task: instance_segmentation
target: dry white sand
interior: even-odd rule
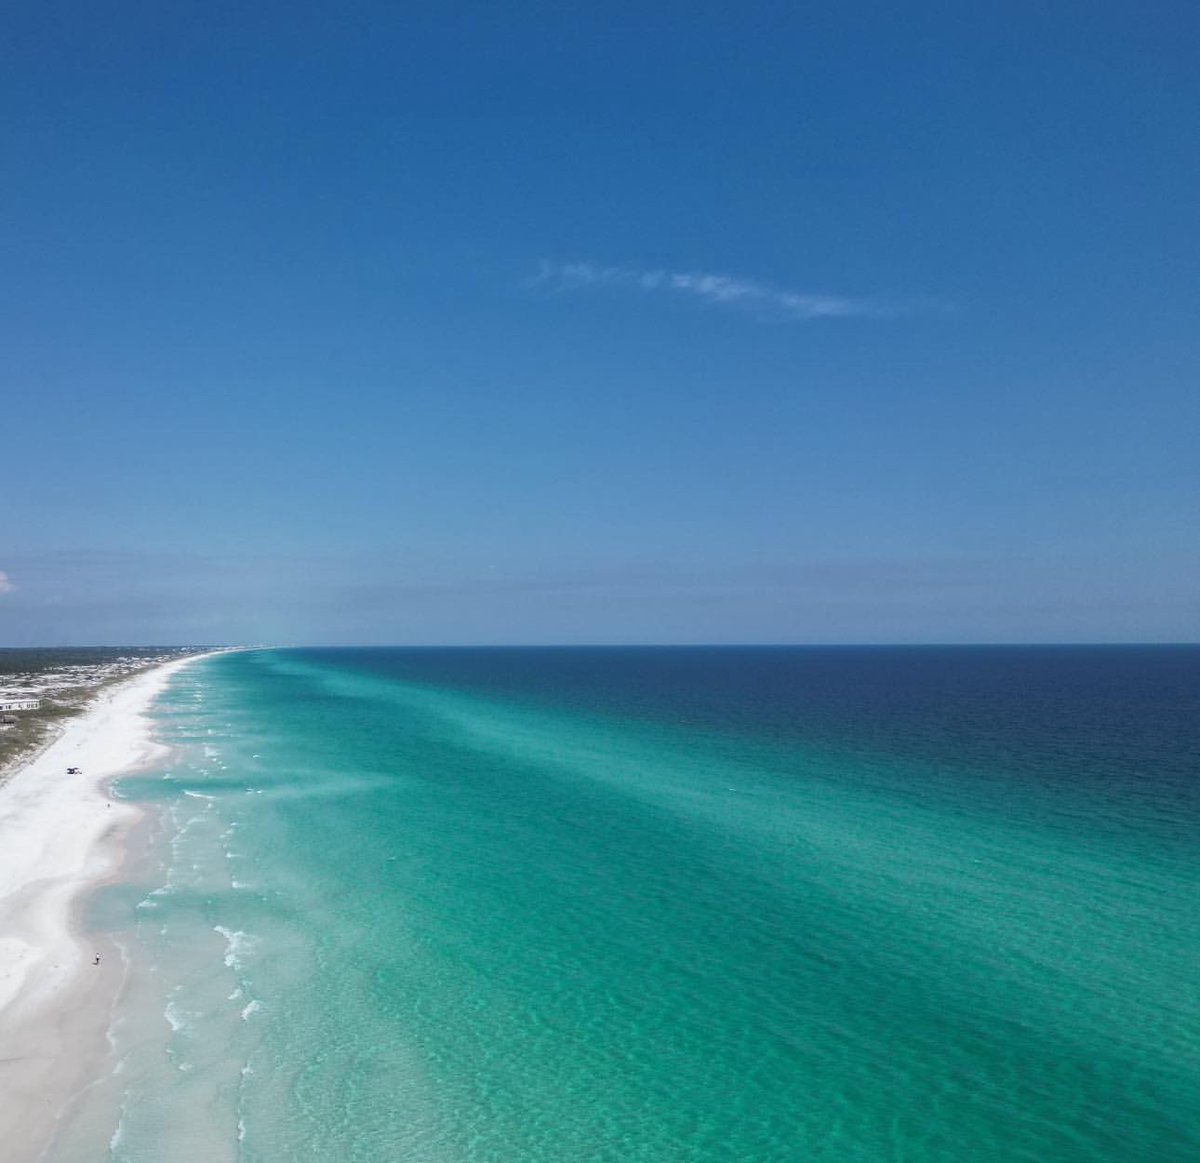
[[[84,895],[112,876],[124,856],[124,840],[142,815],[137,808],[108,799],[107,786],[113,776],[148,765],[165,752],[151,740],[147,710],[177,670],[204,655],[197,655],[164,664],[104,691],[50,746],[0,786],[0,1156],[8,1163],[40,1160],[57,1122],[77,1095],[103,1066],[110,1015],[125,969],[115,951],[89,944],[76,923]],[[67,767],[79,767],[83,774],[67,775]]]

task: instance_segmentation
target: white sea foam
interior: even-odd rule
[[[167,1004],[163,1012],[164,1017],[171,1028],[172,1032],[178,1032],[187,1028],[187,1015],[171,1000]]]
[[[254,938],[243,931],[237,930],[230,930],[225,926],[214,926],[214,931],[221,935],[226,941],[226,951],[224,959],[224,964],[231,969],[240,970],[244,967],[244,955],[248,953],[254,944]]]
[[[127,1113],[127,1107],[123,1104],[120,1109],[118,1116],[116,1125],[109,1141],[109,1148],[111,1157],[115,1159],[125,1133],[125,1117]]]
[[[177,843],[182,841],[197,827],[205,822],[204,816],[193,816],[181,827],[176,838]],[[171,846],[175,849],[175,843]]]
[[[256,999],[249,1002],[241,1011],[241,1020],[246,1021],[254,1014],[261,1011],[263,1009],[261,1002]]]

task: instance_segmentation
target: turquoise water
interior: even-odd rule
[[[1199,650],[1089,651],[287,651],[228,655],[186,669],[159,706],[161,736],[179,749],[169,771],[121,781],[119,795],[157,809],[158,832],[136,878],[97,897],[91,920],[124,945],[135,969],[113,1036],[120,1069],[91,1095],[59,1149],[59,1159],[363,1163],[643,1161],[1179,1161],[1200,1159],[1200,883]]]

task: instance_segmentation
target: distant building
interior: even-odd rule
[[[0,694],[0,712],[34,710],[38,709],[41,704],[40,698],[23,695]]]

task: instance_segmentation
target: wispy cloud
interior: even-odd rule
[[[802,292],[739,276],[699,271],[676,272],[660,269],[642,269],[585,262],[557,263],[544,261],[530,285],[558,291],[571,291],[612,288],[642,293],[666,293],[691,297],[712,305],[750,310],[761,317],[803,321],[839,317],[884,317],[900,314],[912,305],[822,293]]]
[[[8,574],[4,571],[0,571],[0,596],[12,592],[17,588],[14,583],[10,580]]]

